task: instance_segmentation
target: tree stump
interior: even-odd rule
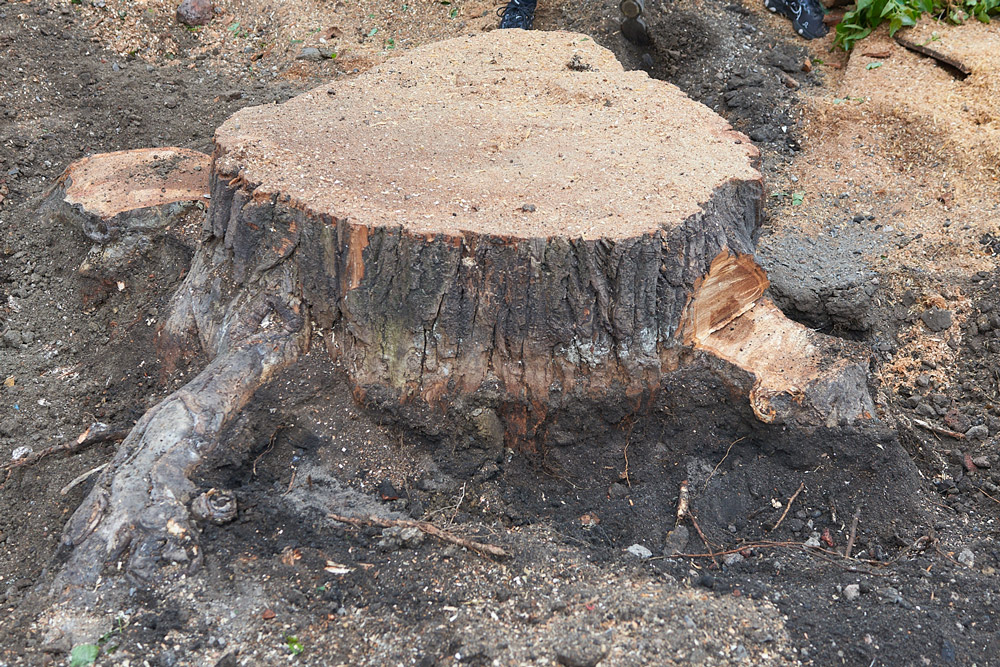
[[[253,274],[288,258],[297,264],[304,299],[333,357],[343,363],[360,396],[385,406],[426,407],[431,413],[488,408],[500,415],[508,445],[533,451],[547,421],[570,405],[632,401],[638,408],[656,397],[662,376],[677,368],[684,345],[698,347],[758,374],[752,405],[764,420],[777,417],[770,396],[805,391],[822,374],[811,358],[825,343],[760,301],[768,279],[752,258],[763,189],[756,147],[719,117],[672,86],[639,72],[625,72],[611,54],[580,34],[504,31],[419,48],[351,81],[331,83],[283,104],[242,110],[217,130],[212,195],[211,232],[234,250],[237,280],[253,280]],[[770,359],[767,326],[788,329],[780,359]],[[864,398],[857,394],[836,418],[852,419],[865,411]],[[756,306],[757,310],[721,344],[719,331]],[[759,349],[743,355],[744,340]]]
[[[713,373],[762,421],[812,427],[850,422],[873,412],[865,381],[865,361],[843,357],[845,345],[788,321],[763,295],[768,279],[753,259],[754,237],[761,221],[762,184],[756,148],[711,111],[642,72],[625,72],[610,53],[579,34],[499,31],[418,48],[358,77],[329,84],[285,103],[242,110],[217,130],[205,239],[176,295],[158,343],[166,359],[196,345],[212,360],[194,379],[153,408],[140,420],[66,527],[62,542],[72,548],[55,587],[79,591],[96,582],[104,565],[128,554],[128,571],[149,578],[163,562],[195,566],[201,558],[190,507],[197,490],[191,474],[224,443],[222,432],[259,388],[318,338],[351,380],[359,398],[426,427],[469,425],[494,442],[531,454],[542,447],[553,422],[563,431],[586,428],[574,415],[614,413],[620,421],[652,411],[691,369]]]
[[[80,230],[94,245],[78,269],[82,276],[111,281],[124,275],[132,265],[167,228],[198,203],[207,204],[211,161],[208,155],[184,148],[165,147],[121,151],[95,155],[79,160],[68,167],[50,191],[42,208],[44,213],[69,226]]]

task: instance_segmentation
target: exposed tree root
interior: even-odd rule
[[[127,555],[127,572],[143,580],[152,579],[161,563],[180,563],[196,569],[202,558],[188,505],[197,491],[190,477],[209,454],[219,446],[222,430],[270,377],[296,360],[306,333],[297,305],[279,302],[272,285],[250,297],[235,299],[215,338],[217,355],[195,378],[148,411],[134,427],[101,477],[66,526],[62,542],[73,550],[55,581],[54,591],[69,599],[74,589],[95,584],[105,566]],[[184,304],[196,303],[200,290],[185,289],[201,281],[196,275],[177,293]],[[289,270],[280,268],[277,283],[283,283]]]

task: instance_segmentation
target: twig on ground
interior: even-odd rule
[[[996,503],[1000,504],[1000,500],[986,492],[982,487],[977,487],[977,488],[982,494]]]
[[[454,507],[454,511],[449,519],[448,524],[449,527],[454,524],[460,510],[466,494],[467,482],[463,482],[460,493]]]
[[[632,432],[634,428],[634,421],[630,421],[629,429],[626,438],[626,442],[623,449],[624,463],[625,461],[624,477],[628,487],[631,488],[628,454],[628,449],[630,444]]]
[[[913,423],[934,433],[944,435],[956,439],[962,440],[966,437],[964,434],[954,431],[945,428],[919,419],[913,418]]]
[[[76,486],[84,482],[90,477],[106,468],[108,464],[106,463],[89,470],[75,478],[60,490],[60,495],[65,495]]]
[[[720,566],[713,548],[708,541],[692,513],[688,512],[687,516],[701,539],[705,545],[709,552],[709,555],[717,569],[721,567]]]
[[[857,529],[860,516],[860,507],[856,509],[853,517],[849,533],[848,541],[845,548],[844,557],[849,559],[855,542]]]
[[[286,426],[281,423],[275,430],[270,437],[267,447],[255,458],[252,467],[252,473],[253,477],[257,477],[257,463],[267,454],[273,449],[278,433]]]
[[[842,555],[836,552],[816,547],[806,547],[801,542],[785,541],[779,542],[760,542],[748,543],[736,548],[717,551],[710,550],[711,553],[685,554],[673,554],[668,558],[706,558],[744,552],[748,550],[763,549],[786,548],[799,550],[806,554],[832,563],[849,571],[879,576],[888,576],[888,573],[880,573],[840,563],[837,559],[843,559]],[[876,567],[886,567],[895,561],[878,561],[866,559],[852,559],[856,562],[864,563]]]
[[[773,532],[777,530],[786,517],[792,505],[801,492],[804,488],[804,482],[801,482],[798,488],[788,501],[784,511],[777,522],[769,532]]]
[[[901,34],[898,34],[893,37],[897,43],[907,49],[934,59],[952,68],[961,74],[961,79],[973,72],[969,65],[965,62],[930,46],[926,43],[918,43]]]
[[[709,483],[716,472],[729,455],[734,445],[744,440],[748,436],[742,436],[729,445],[724,455],[714,468],[706,480],[703,489],[706,489]]]
[[[443,541],[467,548],[482,555],[486,555],[498,557],[505,557],[509,554],[500,547],[475,541],[460,537],[452,533],[445,531],[430,523],[425,521],[390,519],[371,516],[365,517],[351,517],[330,513],[329,517],[337,521],[354,525],[371,525],[385,527],[409,527],[416,528],[429,535]]]
[[[63,452],[75,452],[92,445],[110,441],[122,440],[130,433],[131,427],[127,428],[100,430],[95,432],[95,425],[92,425],[75,440],[46,448],[0,466],[0,470],[12,470],[22,466],[31,465],[52,454]]]

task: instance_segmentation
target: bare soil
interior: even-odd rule
[[[100,664],[200,665],[307,664],[999,664],[996,523],[1000,506],[1000,399],[997,195],[995,161],[997,68],[988,66],[998,35],[995,25],[958,29],[953,49],[977,52],[979,67],[964,82],[877,34],[848,57],[796,40],[789,26],[756,5],[707,0],[648,7],[656,46],[638,51],[617,34],[617,2],[543,2],[534,27],[586,32],[630,67],[673,82],[748,134],[762,150],[770,221],[760,240],[759,259],[771,273],[773,298],[792,316],[873,349],[872,385],[883,427],[846,432],[840,440],[760,435],[750,409],[723,405],[726,389],[677,380],[671,413],[638,424],[613,413],[591,416],[602,428],[559,436],[541,461],[477,447],[446,432],[419,435],[389,424],[378,410],[355,404],[341,372],[311,353],[267,386],[231,430],[251,455],[215,461],[201,472],[200,486],[235,488],[241,509],[237,522],[203,529],[204,567],[192,575],[173,565],[157,587],[106,572],[122,597],[93,600],[93,638],[101,644]],[[497,21],[490,3],[219,2],[216,21],[197,31],[179,25],[167,1],[0,2],[0,453],[70,444],[95,421],[126,428],[205,361],[165,373],[154,353],[156,328],[200,238],[201,210],[178,220],[120,282],[85,278],[76,271],[92,245],[83,235],[37,214],[40,199],[67,164],[92,153],[172,145],[211,153],[213,130],[241,107],[285,100],[332,78],[349,76],[422,43],[493,28]],[[66,554],[58,537],[91,483],[67,484],[111,458],[114,441],[0,472],[0,665],[64,663],[78,637],[60,636],[48,585]],[[423,519],[511,552],[501,561],[396,529],[345,527],[326,516],[343,511]],[[666,557],[668,542],[693,555],[708,549],[693,530],[683,540],[672,530],[681,481],[687,479],[700,526],[716,557]],[[855,514],[858,524],[851,560],[841,558]],[[654,555],[643,560],[626,550],[639,543]],[[800,546],[816,532],[821,549]]]

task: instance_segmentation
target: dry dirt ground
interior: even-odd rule
[[[338,370],[309,355],[265,389],[231,432],[249,443],[250,460],[216,461],[198,482],[237,489],[241,518],[203,533],[204,567],[194,574],[172,569],[157,587],[108,573],[121,595],[93,601],[98,664],[202,665],[271,664],[741,664],[892,665],[999,664],[996,522],[1000,508],[1000,300],[994,254],[1000,250],[997,171],[1000,30],[995,26],[920,26],[918,37],[971,62],[974,72],[964,79],[876,34],[847,56],[831,50],[829,38],[807,45],[755,3],[695,0],[648,4],[656,46],[638,51],[620,38],[616,2],[542,1],[535,28],[587,32],[626,64],[670,81],[723,115],[762,147],[769,220],[760,240],[760,259],[772,274],[772,296],[791,315],[825,331],[862,341],[873,350],[872,384],[884,426],[880,437],[779,448],[693,397],[672,421],[635,427],[607,415],[611,436],[568,438],[541,465],[504,452],[489,458],[454,441],[405,433],[354,404]],[[76,271],[91,245],[77,230],[59,227],[37,212],[39,199],[69,163],[88,154],[149,146],[182,146],[211,153],[212,130],[239,107],[280,101],[330,78],[349,76],[422,43],[494,28],[494,5],[477,1],[219,2],[213,23],[193,31],[175,22],[172,4],[158,0],[0,1],[0,454],[72,443],[94,421],[124,429],[194,369],[162,377],[152,340],[199,237],[199,210],[178,221],[118,284],[84,278]],[[113,440],[0,472],[0,665],[66,664],[74,644],[88,639],[56,633],[48,584],[66,554],[58,539],[90,482],[69,483],[111,459]],[[415,534],[345,526],[326,518],[331,511],[428,519],[464,536],[502,546],[512,556],[498,561]],[[695,511],[718,559],[663,557],[682,479],[690,480]],[[852,561],[841,558],[854,516],[859,517]],[[693,533],[681,551],[704,552],[707,546]],[[779,529],[771,531],[800,484],[805,484]],[[643,560],[626,550],[639,543],[654,555]],[[820,550],[799,546],[818,535]]]

